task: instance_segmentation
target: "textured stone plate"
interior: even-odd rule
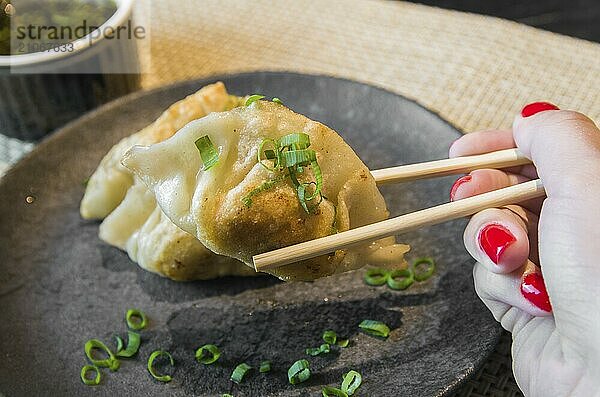
[[[68,125],[39,146],[0,181],[0,392],[8,396],[75,395],[219,396],[225,392],[238,396],[320,396],[320,385],[337,385],[348,369],[361,371],[364,381],[358,396],[424,396],[449,394],[480,365],[496,343],[500,330],[474,293],[471,275],[472,265],[461,243],[463,221],[424,229],[399,239],[414,246],[410,256],[434,256],[439,264],[436,276],[401,293],[363,285],[362,270],[309,283],[284,284],[270,277],[222,279],[204,282],[177,283],[140,270],[125,254],[101,242],[97,237],[98,223],[81,220],[77,209],[83,193],[82,183],[114,143],[155,119],[167,106],[215,79],[180,84],[123,98]],[[281,97],[288,106],[337,130],[371,169],[444,157],[451,142],[460,135],[453,127],[412,101],[374,87],[335,78],[284,73],[255,73],[221,77],[231,93],[257,93]],[[101,385],[93,388],[82,385],[78,373],[86,361],[82,347],[87,339],[97,336],[113,346],[112,333],[125,331],[124,312],[132,306],[144,310],[151,318],[149,327],[142,332],[143,342],[138,357],[124,362],[117,374],[104,371]],[[393,216],[446,201],[451,181],[447,178],[382,188]],[[311,360],[312,378],[298,387],[287,382],[286,370],[296,359],[305,358],[304,348],[319,345],[322,332],[330,328],[351,339],[351,346]],[[176,360],[172,383],[160,385],[147,374],[146,361],[151,351],[161,348],[170,351]],[[274,370],[268,374],[254,373],[239,387],[228,380],[233,367],[243,361],[255,366],[263,359],[271,359]],[[394,329],[388,340],[382,341],[357,332],[357,323],[366,318],[384,321]],[[210,342],[222,347],[222,358],[216,365],[204,366],[194,362],[194,348]],[[26,196],[36,197],[34,203],[26,203]]]

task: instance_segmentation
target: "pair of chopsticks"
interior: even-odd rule
[[[545,191],[541,181],[537,179],[509,187],[418,211],[339,233],[253,256],[255,271],[263,271],[326,254],[360,244],[377,240],[382,238],[415,230],[420,228],[445,222],[472,215],[485,209],[505,206],[545,196]],[[448,159],[376,170],[371,172],[378,184],[406,182],[421,179],[467,173],[479,169],[499,169],[531,164],[531,161],[516,149],[508,149],[486,154]]]

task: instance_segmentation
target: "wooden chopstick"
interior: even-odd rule
[[[254,266],[256,271],[264,271],[336,251],[389,236],[408,232],[420,228],[472,215],[487,208],[494,208],[517,203],[544,196],[545,192],[541,180],[537,179],[505,188],[460,200],[436,206],[332,235],[257,255],[253,257]]]
[[[532,161],[525,157],[521,152],[516,149],[509,149],[480,155],[447,159],[415,164],[394,167],[371,171],[371,173],[378,184],[384,184],[413,181],[420,179],[437,177],[467,173],[479,169],[491,169],[506,168],[530,164]]]

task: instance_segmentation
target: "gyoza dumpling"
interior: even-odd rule
[[[322,124],[295,113],[282,105],[259,100],[248,106],[239,107],[226,112],[214,113],[187,125],[170,139],[149,147],[135,146],[123,157],[123,164],[141,178],[154,193],[163,211],[177,226],[194,235],[207,247],[216,253],[233,257],[252,266],[252,255],[386,219],[388,215],[385,203],[368,169],[337,133]],[[287,168],[271,171],[257,161],[257,154],[266,138],[275,145],[291,133],[310,138],[310,149],[314,151],[320,174],[313,163],[297,165],[294,175],[299,181],[294,183]],[[339,251],[333,254],[284,266],[271,272],[284,280],[310,280],[366,265],[363,253],[370,248],[362,247],[348,252]],[[204,169],[196,142],[209,140],[218,152],[218,162],[209,169]],[[322,178],[322,201],[316,198],[302,205],[298,185],[306,186],[304,197],[311,195],[311,186],[305,183],[318,180],[318,173]],[[395,265],[406,266],[402,255],[408,250],[408,246],[395,246]],[[381,243],[387,246],[394,244],[393,239],[387,239]]]
[[[212,112],[218,112],[228,110],[240,104],[241,98],[228,94],[223,83],[219,82],[204,87],[195,93],[169,107],[155,122],[136,133],[124,138],[107,153],[96,170],[88,180],[85,193],[80,206],[81,216],[86,219],[103,219],[120,204],[126,194],[128,189],[134,182],[132,173],[121,165],[121,160],[125,152],[135,145],[150,145],[167,139],[189,122],[200,118]]]
[[[205,280],[225,276],[253,276],[257,273],[233,258],[214,254],[192,235],[183,231],[169,220],[156,203],[154,196],[143,183],[137,180],[128,191],[123,201],[100,225],[99,234],[100,238],[108,243],[126,251],[131,259],[144,269],[177,280]]]
[[[182,126],[211,112],[227,110],[242,103],[244,99],[229,95],[221,82],[207,86],[173,105],[152,124],[140,131],[122,140],[109,151],[89,180],[80,208],[82,216],[86,219],[107,217],[100,226],[99,234],[101,239],[114,246],[127,251],[130,258],[145,269],[176,280],[208,279],[229,275],[255,275],[256,273],[236,260],[215,254],[202,245],[196,238],[178,228],[164,215],[145,185],[120,163],[123,154],[134,144],[150,144],[159,142],[171,136]]]

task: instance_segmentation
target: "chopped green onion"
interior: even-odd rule
[[[293,385],[301,383],[309,379],[310,375],[309,363],[306,359],[302,359],[297,361],[289,368],[288,372],[288,376],[289,382]]]
[[[266,373],[271,371],[271,362],[267,360],[263,361],[262,361],[259,368],[259,372],[262,373]]]
[[[234,370],[231,375],[230,380],[238,384],[240,384],[243,380],[243,379],[246,375],[252,368],[252,367],[245,363],[240,363]]]
[[[249,106],[253,103],[262,99],[266,97],[263,95],[255,94],[248,97],[245,103],[245,106]]]
[[[320,195],[322,190],[323,184],[323,179],[322,172],[318,163],[315,159],[314,161],[311,161],[311,168],[313,172],[315,179],[317,187],[313,195],[308,198],[310,200],[314,198],[319,194]]]
[[[344,348],[348,346],[349,344],[349,339],[338,339],[337,344],[339,346]]]
[[[124,342],[122,338],[118,335],[114,335],[117,341],[117,346],[116,351],[118,352],[122,350],[123,350],[124,344]]]
[[[325,386],[322,390],[322,396],[325,397],[348,397],[347,393],[340,389],[328,386]]]
[[[98,367],[94,365],[85,365],[81,370],[81,380],[82,380],[84,384],[92,386],[94,385],[98,385],[99,384],[101,379],[101,375],[100,371]],[[87,374],[93,370],[96,374],[94,378],[89,378]]]
[[[330,345],[326,343],[319,346],[321,347],[315,348],[308,348],[305,350],[306,354],[313,356],[317,356],[317,355],[330,353]]]
[[[222,394],[222,396],[220,397],[234,397],[230,394]]]
[[[272,100],[272,102],[279,103],[277,104],[283,105],[283,103],[281,99],[277,97],[274,97]]]
[[[94,366],[101,367],[108,367],[112,372],[116,371],[121,366],[119,361],[105,344],[97,339],[92,339],[87,341],[84,348],[87,357]],[[93,357],[92,350],[96,349],[104,351],[107,355],[107,359],[97,359]]]
[[[280,142],[280,147],[285,148],[293,148],[299,150],[308,148],[311,144],[309,135],[304,133],[292,133],[282,137],[279,142]]]
[[[242,199],[243,204],[248,208],[252,206],[252,198],[257,195],[272,188],[284,179],[284,176],[278,176],[277,178],[267,181],[258,187],[252,190],[245,196]]]
[[[363,320],[358,326],[366,333],[373,336],[381,337],[386,338],[389,336],[390,330],[388,326],[382,322],[378,321],[370,320]]]
[[[268,149],[264,151],[265,157],[266,159],[271,160],[275,159],[276,158],[276,154],[274,150],[270,149]]]
[[[119,339],[121,347],[118,346],[116,357],[123,357],[127,358],[131,357],[137,353],[139,349],[140,343],[140,334],[132,331],[128,331],[128,341],[126,349],[122,350],[123,344],[122,340],[119,336],[117,344],[119,345]]]
[[[349,396],[353,395],[355,391],[359,388],[362,382],[362,378],[361,374],[353,370],[351,370],[343,377],[343,381],[341,387],[342,390]]]
[[[316,195],[316,193],[320,193],[317,184],[314,182],[310,182],[308,183],[303,183],[297,186],[297,195],[300,203],[306,213],[310,213],[312,209],[320,204],[324,197],[320,196],[319,202],[312,208],[308,208],[308,204]],[[317,186],[314,191],[312,195],[306,195],[306,188],[312,185]]]
[[[174,366],[174,362],[173,358],[170,353],[162,350],[154,351],[149,357],[147,364],[147,368],[152,377],[159,381],[164,382],[169,382],[172,380],[172,376],[167,374],[165,375],[158,375],[155,371],[153,366],[154,360],[161,356],[167,356],[172,367]]]
[[[435,270],[435,261],[431,258],[427,257],[425,258],[419,258],[414,261],[413,266],[414,279],[419,282],[424,281],[431,277]],[[420,270],[421,265],[425,265],[425,270]]]
[[[364,279],[365,283],[372,286],[380,286],[386,284],[388,277],[389,273],[386,269],[378,268],[372,268],[367,270]]]
[[[310,135],[303,133],[291,133],[278,140],[272,139],[264,139],[259,146],[257,154],[257,162],[270,171],[282,171],[287,168],[289,177],[296,188],[296,191],[299,201],[305,212],[310,213],[313,208],[309,208],[308,203],[319,196],[319,201],[314,207],[318,206],[323,199],[322,193],[323,183],[323,175],[317,160],[317,156],[315,151],[307,148],[310,146]],[[316,182],[310,182],[300,183],[296,174],[302,173],[305,167],[310,165]],[[242,200],[248,207],[251,203],[251,196]],[[315,185],[314,191],[310,194],[307,194],[307,190],[310,185]],[[265,160],[272,160],[274,165],[265,164]],[[272,148],[264,148],[268,143]]]
[[[395,270],[389,273],[387,281],[388,286],[392,289],[397,290],[403,290],[407,288],[413,284],[414,280],[414,272],[410,269],[398,269],[400,270]]]
[[[207,344],[197,349],[195,354],[196,360],[200,363],[207,365],[211,364],[217,361],[221,354],[220,349],[216,346],[211,344]]]
[[[306,354],[312,356],[316,356],[320,354],[321,354],[321,352],[320,348],[307,348],[305,351]]]
[[[285,166],[288,167],[293,167],[298,165],[303,166],[308,166],[311,162],[316,161],[316,152],[311,149],[302,149],[300,150],[292,150],[286,151],[282,153]]]
[[[141,311],[137,309],[129,309],[126,314],[126,320],[128,327],[134,330],[139,330],[145,328],[147,324],[147,319],[145,314]]]
[[[278,168],[280,164],[279,157],[280,151],[279,142],[273,139],[264,139],[259,146],[257,154],[257,162],[265,168],[270,171],[274,171]],[[262,155],[264,154],[265,159],[270,160],[274,160],[273,168],[268,166],[263,162]],[[274,147],[271,149],[264,149],[266,144],[270,144]]]
[[[323,335],[322,337],[325,342],[329,344],[336,344],[337,339],[337,335],[335,331],[330,330],[326,330]]]
[[[205,135],[196,140],[195,144],[199,152],[204,165],[203,170],[208,170],[214,166],[218,162],[219,156],[217,149],[215,148],[208,135]]]

